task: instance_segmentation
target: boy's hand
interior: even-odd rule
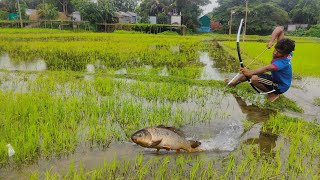
[[[244,75],[250,78],[251,78],[252,75],[251,71],[246,68],[240,68],[240,72]]]
[[[265,46],[269,49],[274,45],[272,44],[274,43],[270,42]]]

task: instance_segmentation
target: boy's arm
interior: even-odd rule
[[[277,26],[272,33],[271,36],[269,43],[267,44],[267,48],[269,49],[273,46],[273,42],[274,42],[276,38],[278,42],[280,40],[283,38],[284,38],[284,27],[282,26]]]
[[[241,68],[240,71],[242,74],[246,76],[251,78],[253,74],[254,75],[257,75],[262,74],[269,71],[276,71],[277,69],[277,67],[275,65],[271,64],[266,66],[265,66],[255,70],[250,70],[245,68]]]

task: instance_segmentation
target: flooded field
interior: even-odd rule
[[[234,76],[236,68],[229,66],[235,61],[216,47],[209,51],[198,49],[189,54],[196,59],[191,67],[183,62],[176,66],[173,61],[166,65],[146,63],[140,66],[130,66],[118,67],[100,60],[83,63],[77,71],[65,63],[59,71],[59,61],[52,67],[47,59],[38,58],[25,61],[15,60],[7,53],[0,55],[0,113],[1,123],[0,158],[0,179],[52,179],[59,178],[128,179],[183,179],[248,178],[252,177],[284,179],[299,178],[319,178],[320,108],[313,101],[320,96],[319,90],[320,80],[316,78],[304,78],[293,81],[293,86],[279,101],[273,108],[263,108],[256,102],[265,103],[265,97],[248,92],[251,98],[245,97],[249,84],[240,87],[240,94],[236,90],[224,89],[225,85],[221,80]],[[141,128],[160,125],[160,124],[177,127],[184,131],[187,138],[199,140],[204,152],[190,153],[161,150],[158,154],[154,149],[145,149],[131,142],[130,135]],[[288,97],[302,108],[301,112],[282,108],[286,103]],[[170,52],[181,54],[186,49],[174,45]],[[15,156],[8,157],[7,144],[11,144],[15,151]],[[228,59],[229,63],[220,60]]]

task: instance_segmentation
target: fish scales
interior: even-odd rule
[[[132,141],[139,145],[143,147],[150,148],[154,148],[158,151],[161,149],[172,150],[181,151],[179,150],[184,150],[190,152],[194,152],[201,151],[201,149],[197,148],[201,143],[198,141],[189,140],[185,139],[184,134],[184,133],[177,129],[173,127],[166,127],[162,125],[159,126],[142,129],[134,133],[131,137]]]

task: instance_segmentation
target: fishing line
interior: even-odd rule
[[[239,73],[238,73],[230,80],[226,86],[225,86],[223,91],[225,91],[225,89],[236,79],[240,77],[237,77],[241,75],[240,71]],[[253,62],[254,62],[262,55],[266,52],[267,49],[268,51],[268,48],[265,48],[262,52],[251,61],[247,66],[251,65]]]

